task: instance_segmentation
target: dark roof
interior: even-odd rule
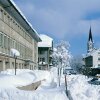
[[[41,40],[38,34],[35,30],[35,28],[34,30],[28,21],[27,21],[17,8],[13,3],[13,2],[10,1],[12,0],[0,0],[0,4],[12,17],[21,25],[22,25],[23,28],[33,37],[36,41],[40,42]]]
[[[91,28],[90,26],[89,35],[88,41],[92,40],[90,41],[94,42],[93,41],[92,35]]]

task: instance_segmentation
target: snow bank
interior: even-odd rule
[[[8,90],[1,90],[0,93],[0,100],[68,100],[64,92],[56,91],[51,90],[53,91],[44,91],[42,90],[43,91],[38,90],[40,91],[30,92],[26,91],[28,92],[24,91],[14,90],[9,89],[11,90],[6,89]]]
[[[76,75],[74,76],[72,75],[70,76],[69,77],[68,87],[74,100],[100,100],[100,85],[92,85],[87,82],[91,79],[89,79],[82,75]]]
[[[68,89],[70,92],[73,99],[74,100],[100,100],[100,85],[93,85],[88,83],[89,80],[90,82],[91,78],[87,78],[86,76],[80,74],[78,75],[67,75],[67,79]],[[57,79],[57,69],[58,68],[54,67],[52,68],[51,69],[51,75],[54,79],[54,81],[58,82]],[[64,74],[63,76],[62,74],[61,81],[61,86],[63,90],[65,89],[64,85],[65,86]],[[47,89],[45,87],[42,87],[43,90],[44,88]]]
[[[16,77],[14,74],[14,70],[9,69],[9,70],[1,72],[0,77],[0,100],[68,100],[64,91],[62,88],[58,88],[56,87],[56,83],[55,83],[51,74],[51,72],[46,71],[42,71],[36,70],[32,71],[27,69],[28,70],[22,69],[17,69],[17,73]],[[46,79],[36,91],[25,91],[17,89],[16,86],[29,84],[29,83],[38,81],[39,80],[43,80],[41,79]]]
[[[23,86],[36,82],[40,80],[47,79],[49,76],[50,75],[49,72],[45,71],[39,71],[37,70],[33,71],[26,69],[17,69],[17,73],[16,71],[17,75],[14,75],[15,71],[14,69],[9,69],[6,71],[1,72],[0,77],[0,88],[5,87],[7,88],[8,86],[9,88],[12,87]]]

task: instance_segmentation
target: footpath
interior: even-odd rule
[[[41,83],[43,80],[39,81],[38,81],[34,83],[30,84],[26,86],[18,87],[17,88],[21,90],[32,91],[36,90],[41,84]]]

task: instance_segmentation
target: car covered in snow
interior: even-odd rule
[[[100,74],[97,74],[96,77],[99,78],[100,78]]]
[[[88,82],[91,84],[96,85],[100,85],[100,78],[94,77],[96,78],[94,78]]]

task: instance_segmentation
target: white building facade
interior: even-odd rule
[[[35,30],[32,27],[25,17],[18,8],[15,3],[11,0],[0,0],[0,71],[5,70],[11,68],[11,69],[15,67],[15,62],[14,58],[11,54],[11,50],[12,48],[18,50],[20,52],[20,56],[17,59],[16,64],[17,68],[23,68],[34,69],[34,67],[37,67],[38,57],[38,42],[42,40],[40,38],[39,36]]]
[[[40,34],[40,38],[42,39],[42,42],[39,42],[38,45],[38,66],[39,64],[38,68],[42,70],[49,70],[52,65],[52,59],[53,45],[53,39],[50,37],[46,35],[42,34]]]
[[[92,72],[90,73],[94,75],[98,73],[100,74],[100,49],[96,49],[94,48],[94,44],[92,36],[91,28],[90,27],[89,36],[89,37],[87,45],[87,53],[83,59],[84,59],[86,69],[88,69],[86,70]]]

